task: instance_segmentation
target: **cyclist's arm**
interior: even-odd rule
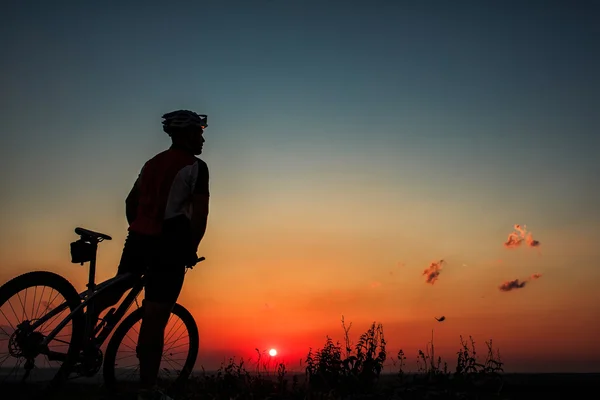
[[[126,216],[129,226],[134,221],[136,216],[138,207],[140,192],[139,188],[140,184],[141,171],[136,180],[125,201],[126,207]]]
[[[209,200],[210,196],[209,189],[209,174],[207,165],[202,161],[198,160],[198,173],[193,192],[192,203],[192,214],[191,219],[193,235],[193,243],[194,249],[197,249],[206,231],[209,208]]]
[[[139,190],[137,180],[129,193],[125,201],[126,209],[126,217],[129,225],[134,221],[136,216],[139,199]]]

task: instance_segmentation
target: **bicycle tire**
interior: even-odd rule
[[[81,301],[79,295],[71,283],[63,277],[55,273],[47,271],[34,271],[23,274],[12,279],[7,282],[0,287],[0,307],[6,303],[11,297],[25,289],[37,286],[45,286],[53,289],[63,296],[71,312],[72,312],[80,305]],[[49,382],[45,389],[58,389],[68,376],[71,368],[78,356],[79,348],[84,333],[85,321],[84,315],[81,311],[74,314],[72,321],[71,339],[68,347],[66,360],[61,365],[59,370]]]
[[[103,369],[104,382],[107,388],[111,390],[115,390],[118,384],[115,374],[115,364],[117,353],[119,346],[129,330],[143,317],[143,306],[134,311],[124,319],[115,331],[108,344],[105,355]],[[199,349],[199,335],[196,323],[191,313],[181,305],[176,303],[171,313],[180,318],[188,331],[189,337],[189,349],[184,366],[173,384],[173,388],[179,388],[189,377],[196,361]]]

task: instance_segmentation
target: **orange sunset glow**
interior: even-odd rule
[[[574,370],[581,369],[599,355],[596,341],[598,304],[589,301],[594,289],[594,280],[579,280],[576,292],[568,291],[564,284],[577,278],[559,267],[571,257],[587,257],[586,248],[591,249],[583,231],[565,238],[562,231],[539,233],[535,230],[538,246],[508,250],[504,244],[506,234],[478,236],[496,240],[484,251],[480,248],[463,256],[450,250],[470,247],[475,237],[452,236],[442,245],[424,241],[434,249],[428,252],[421,240],[407,238],[401,249],[402,265],[394,258],[396,246],[388,239],[330,232],[316,221],[298,217],[294,225],[289,218],[275,221],[261,235],[247,236],[242,231],[225,234],[219,226],[218,206],[214,206],[213,229],[200,248],[207,259],[189,272],[179,302],[192,312],[199,327],[201,342],[198,367],[215,368],[228,357],[256,358],[256,348],[288,363],[291,369],[301,369],[300,361],[310,348],[319,348],[327,335],[342,341],[341,316],[352,323],[351,333],[357,337],[375,321],[382,322],[390,350],[402,348],[408,354],[424,347],[434,330],[437,351],[451,362],[460,336],[472,335],[479,342],[493,338],[508,366],[516,370],[520,368],[552,369],[545,352],[546,344],[540,337],[559,345],[553,354]],[[46,269],[66,275],[76,287],[82,289],[87,278],[87,268],[69,263],[67,242],[74,239],[66,225],[42,242],[26,240],[17,245],[26,251],[14,252],[17,243],[4,240],[3,248],[6,267],[1,272],[3,281],[25,270]],[[112,277],[112,266],[118,262],[124,230],[122,225],[113,242],[100,243],[98,281]],[[443,262],[427,260],[432,252],[445,253]],[[99,217],[90,217],[89,226],[104,225]],[[314,236],[307,234],[310,223],[318,225]],[[392,232],[394,227],[381,224],[378,228]],[[37,256],[41,251],[49,256],[41,260]],[[442,323],[434,320],[441,315],[446,316]],[[226,244],[238,250],[232,253]],[[15,238],[28,236],[16,233]],[[260,252],[267,247],[270,253]]]

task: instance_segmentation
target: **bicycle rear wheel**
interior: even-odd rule
[[[64,278],[54,273],[45,271],[36,271],[21,275],[7,282],[0,287],[0,392],[4,394],[16,389],[22,391],[22,383],[28,383],[27,388],[57,388],[67,377],[72,364],[76,359],[84,328],[84,315],[78,311],[70,322],[44,347],[42,342],[52,330],[80,305],[80,298],[73,286]]]
[[[175,304],[165,330],[163,352],[159,374],[159,386],[178,389],[189,377],[195,364],[199,348],[199,335],[197,326],[193,317],[182,305]],[[135,385],[139,380],[139,361],[136,354],[136,349],[143,312],[143,307],[132,312],[117,328],[108,344],[104,360],[103,373],[106,386],[112,390],[127,390],[128,386]]]

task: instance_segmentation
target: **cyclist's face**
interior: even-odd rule
[[[200,128],[191,132],[189,138],[189,144],[191,149],[195,155],[198,155],[202,153],[203,144],[205,140],[203,136],[203,130],[204,129]]]

